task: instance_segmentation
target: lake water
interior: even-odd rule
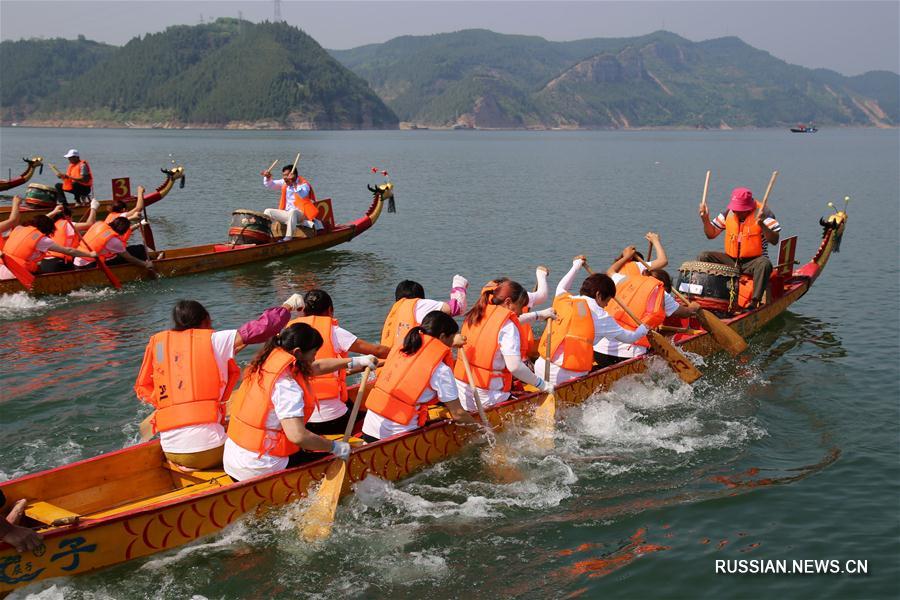
[[[201,300],[219,328],[235,327],[294,292],[316,286],[331,292],[341,324],[364,339],[376,339],[399,279],[421,281],[429,297],[445,298],[454,272],[466,275],[476,290],[489,278],[504,274],[531,288],[536,264],[547,264],[554,287],[575,254],[586,253],[594,267],[606,266],[627,243],[646,249],[643,232],[658,230],[669,252],[671,273],[701,250],[722,245],[705,239],[696,211],[706,169],[713,171],[709,205],[721,210],[732,187],[745,184],[761,197],[773,168],[781,172],[769,203],[789,235],[799,235],[797,258],[805,262],[816,250],[827,202],[852,196],[843,247],[808,294],[753,338],[746,358],[710,357],[694,387],[681,385],[662,364],[561,415],[556,448],[547,455],[525,448],[518,460],[527,479],[511,485],[494,483],[477,448],[396,484],[368,481],[341,504],[332,540],[315,548],[298,542],[285,510],[246,520],[191,546],[78,578],[39,583],[24,591],[44,598],[249,597],[448,598],[751,597],[764,595],[797,598],[897,597],[900,587],[898,359],[899,148],[897,130],[824,130],[814,135],[792,135],[786,131],[674,132],[488,132],[474,131],[298,132],[0,129],[0,166],[21,173],[23,155],[40,154],[60,166],[66,149],[76,146],[93,167],[98,196],[110,197],[110,178],[129,175],[133,185],[157,186],[170,155],[186,167],[187,185],[149,209],[158,248],[225,240],[232,209],[273,207],[278,193],[263,189],[257,173],[277,158],[286,163],[302,151],[301,173],[312,181],[319,197],[332,197],[338,222],[356,219],[371,202],[365,184],[383,181],[370,167],[389,170],[399,208],[355,241],[318,254],[204,275],[38,299],[20,295],[0,297],[0,479],[16,477],[131,445],[146,410],[131,391],[148,336],[167,327],[172,304],[181,297]],[[867,560],[868,575],[716,575],[715,560]],[[51,172],[32,180],[52,184]]]

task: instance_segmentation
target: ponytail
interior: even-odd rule
[[[470,326],[474,326],[480,324],[484,317],[488,305],[500,305],[508,299],[516,304],[527,302],[527,292],[521,284],[504,277],[492,281],[483,288],[476,304],[470,309],[465,318],[465,323]]]
[[[317,330],[305,323],[296,323],[286,328],[268,340],[263,347],[250,362],[247,372],[248,376],[258,373],[269,356],[275,348],[280,348],[292,354],[298,349],[303,353],[320,348],[323,344],[323,339]],[[295,372],[307,377],[311,376],[311,364],[298,358],[295,363],[296,367]]]
[[[428,335],[436,338],[442,336],[454,335],[459,331],[459,327],[454,319],[442,311],[437,310],[429,313],[425,316],[420,326],[415,327],[409,331],[405,337],[400,351],[408,356],[410,356],[418,352],[421,348],[423,344],[423,335]]]

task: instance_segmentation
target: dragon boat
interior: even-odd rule
[[[330,199],[319,200],[317,204],[325,229],[314,233],[310,230],[298,231],[298,237],[288,241],[272,241],[265,243],[240,243],[210,244],[148,252],[146,256],[154,262],[154,272],[129,264],[108,265],[110,270],[121,283],[188,275],[238,266],[258,261],[271,260],[324,249],[350,241],[374,225],[382,212],[384,202],[393,197],[393,184],[384,184],[372,189],[373,200],[363,216],[349,223],[335,224]],[[34,295],[63,294],[86,287],[111,287],[110,281],[102,270],[97,267],[36,275],[31,289],[27,290],[17,279],[0,280],[0,295],[26,291]],[[260,214],[250,211],[236,211],[237,214]],[[241,238],[248,238],[250,229]]]
[[[43,158],[39,156],[21,159],[27,164],[27,168],[19,177],[10,179],[0,179],[0,191],[5,191],[24,184],[30,180],[36,171],[43,172]],[[0,213],[0,220],[5,219]]]
[[[144,198],[145,206],[149,206],[162,200],[172,189],[176,182],[180,182],[180,187],[184,188],[185,182],[184,167],[176,166],[169,169],[164,168],[160,171],[165,174],[166,178],[154,191],[146,194]],[[50,212],[54,207],[40,208],[28,206],[23,203],[19,208],[20,224],[28,224],[34,217]],[[90,210],[88,205],[76,205],[70,204],[74,220],[79,220]],[[113,202],[112,198],[100,201],[100,207],[97,214],[98,218],[104,218]],[[0,207],[0,221],[7,219],[12,209],[9,205]],[[137,200],[135,195],[124,199],[129,208],[133,208]]]
[[[330,456],[284,471],[235,483],[222,469],[184,473],[169,468],[158,441],[152,441],[2,483],[0,489],[7,497],[6,511],[18,499],[28,500],[23,524],[40,530],[45,545],[36,551],[21,554],[0,542],[0,595],[45,578],[77,575],[182,546],[204,536],[218,532],[245,514],[290,503],[306,497],[323,478],[334,457]],[[479,437],[479,431],[437,417],[420,429],[361,446],[355,446],[348,463],[349,482],[358,482],[370,475],[394,481],[460,452]],[[810,289],[834,252],[839,249],[847,218],[843,211],[821,220],[825,232],[813,260],[786,275],[780,291],[764,306],[726,318],[727,325],[747,337],[778,316]],[[647,354],[596,371],[558,386],[555,392],[558,406],[575,406],[624,377],[647,369]],[[544,397],[544,393],[523,391],[486,410],[489,420],[495,428],[529,416]],[[708,332],[676,334],[674,342],[684,350],[705,356],[721,350]],[[350,493],[349,484],[342,493]]]

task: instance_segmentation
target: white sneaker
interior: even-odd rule
[[[283,242],[287,242],[292,241],[293,237],[291,236],[286,236],[279,241]]]

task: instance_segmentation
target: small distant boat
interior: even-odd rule
[[[790,131],[794,133],[814,133],[819,130],[811,123],[807,126],[808,125],[799,124],[795,127],[791,127]]]

